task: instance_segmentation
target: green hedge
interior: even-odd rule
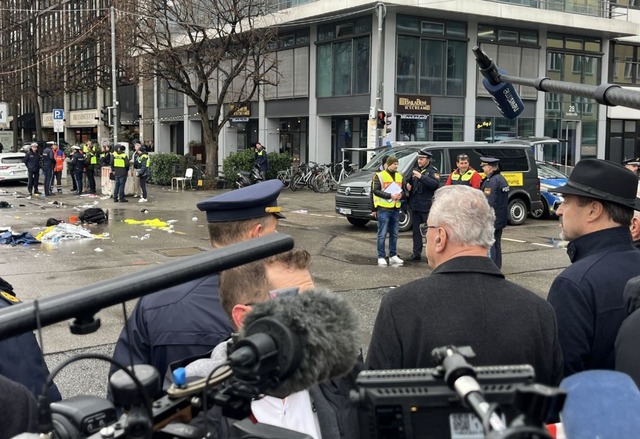
[[[175,176],[182,176],[188,167],[193,167],[200,170],[201,163],[191,155],[180,155],[173,153],[159,153],[150,155],[150,179],[152,183],[160,185],[171,185],[171,179]],[[194,172],[194,179],[199,177],[198,172]]]
[[[255,156],[254,149],[251,148],[232,153],[223,161],[223,170],[224,174],[227,179],[233,179],[239,170],[250,171],[253,167]],[[291,166],[292,160],[290,155],[282,153],[268,152],[269,168],[267,175],[267,179],[276,179],[278,171],[287,169]]]

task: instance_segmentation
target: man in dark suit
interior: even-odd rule
[[[437,189],[427,222],[421,228],[426,238],[426,253],[429,264],[434,270],[430,276],[409,283],[391,291],[383,298],[375,323],[367,358],[367,366],[371,369],[388,369],[432,367],[431,350],[444,345],[471,346],[475,352],[474,365],[531,364],[535,369],[537,382],[554,385],[560,382],[563,367],[555,314],[551,306],[534,293],[508,281],[487,255],[494,241],[494,225],[495,215],[483,193],[469,186],[453,185]]]

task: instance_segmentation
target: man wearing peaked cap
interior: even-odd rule
[[[481,185],[481,189],[487,197],[487,201],[494,211],[496,216],[494,224],[494,237],[495,241],[490,250],[490,257],[500,269],[502,265],[501,240],[502,233],[508,222],[508,196],[510,188],[505,178],[500,174],[499,159],[491,157],[480,157],[482,168],[486,176]]]
[[[563,194],[564,201],[557,211],[560,220],[561,238],[568,240],[567,253],[572,263],[552,283],[548,297],[557,314],[560,342],[564,357],[566,376],[588,369],[614,369],[614,342],[620,326],[626,315],[623,299],[624,287],[628,280],[640,274],[640,253],[633,245],[629,227],[635,210],[640,210],[640,199],[636,198],[637,177],[622,166],[612,162],[598,159],[586,159],[577,163],[566,184],[553,191]]]
[[[408,203],[412,216],[413,249],[410,261],[420,261],[423,250],[423,243],[424,239],[420,231],[420,225],[426,223],[430,209],[434,192],[438,189],[440,176],[437,168],[431,164],[432,154],[429,150],[425,149],[418,150],[416,161],[417,166],[413,170],[406,183],[406,188],[408,196]]]
[[[149,364],[157,368],[163,378],[170,364],[184,358],[205,354],[231,335],[233,328],[220,303],[218,272],[141,298],[129,319],[131,339],[124,328],[121,333],[116,345],[113,358],[123,364],[130,365],[129,348],[133,353],[134,364]],[[196,206],[206,214],[212,247],[222,247],[275,232],[279,218],[283,218],[276,202],[283,185],[279,180],[271,180],[235,190],[202,201]],[[111,366],[110,375],[118,369]]]
[[[624,159],[623,164],[625,168],[631,171],[638,176],[639,173],[638,173],[640,165],[640,158],[630,158],[625,160]],[[636,195],[638,197],[640,197],[640,181],[639,179],[638,183]]]

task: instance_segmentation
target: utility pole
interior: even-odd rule
[[[377,3],[376,14],[378,19],[378,23],[376,43],[372,54],[377,57],[377,82],[375,85],[375,94],[371,94],[371,103],[367,136],[367,147],[370,149],[382,146],[382,139],[379,135],[377,127],[377,116],[378,110],[383,110],[383,76],[384,72],[383,47],[383,34],[384,20],[386,13],[386,6],[382,3]],[[369,151],[368,160],[372,157],[373,153]]]
[[[112,3],[110,8],[111,28],[111,54],[112,76],[112,95],[113,117],[113,139],[114,151],[117,147],[119,122],[119,107],[117,99],[117,67],[116,63],[115,24],[115,9]]]

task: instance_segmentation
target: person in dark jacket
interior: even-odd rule
[[[362,367],[361,362],[348,375],[314,385],[308,389],[289,395],[285,398],[267,396],[251,403],[252,416],[257,421],[307,434],[312,437],[320,437],[324,439],[359,438],[358,417],[357,408],[350,401],[349,394],[350,390],[355,390],[355,378]],[[305,250],[294,249],[268,258],[226,270],[221,274],[220,287],[220,298],[226,313],[237,330],[241,328],[245,317],[252,309],[254,304],[269,300],[269,292],[294,287],[301,293],[315,287],[309,269],[311,256]],[[207,358],[200,359],[187,365],[185,369],[188,380],[207,377],[211,371],[225,360],[228,342],[224,341],[217,346]],[[216,432],[213,437],[223,439],[229,437],[229,426],[238,420],[224,419],[219,406],[206,413]],[[191,423],[196,426],[203,426],[203,420],[201,416]]]
[[[494,237],[495,241],[490,250],[490,257],[500,269],[502,266],[501,239],[503,229],[507,226],[508,218],[508,196],[510,188],[505,178],[501,175],[499,165],[499,159],[491,157],[480,157],[482,168],[486,176],[485,180],[481,183],[481,189],[487,197],[489,204],[494,210],[496,217],[494,227]]]
[[[640,276],[629,280],[626,285],[623,294],[623,298],[627,315],[621,325],[616,338],[615,345],[615,370],[628,374],[640,389],[640,352],[638,340],[640,340]]]
[[[406,284],[390,291],[383,297],[374,326],[366,361],[368,369],[399,369],[433,367],[431,350],[445,345],[470,346],[475,352],[474,365],[531,364],[535,370],[536,382],[557,386],[562,377],[562,355],[558,335],[558,326],[553,308],[536,294],[507,280],[497,267],[486,255],[494,240],[493,231],[495,215],[482,191],[463,185],[443,186],[436,191],[427,223],[422,226],[426,239],[426,252],[429,265],[434,269],[430,276]]]
[[[255,163],[258,167],[262,177],[262,181],[266,181],[266,174],[269,167],[268,158],[266,150],[259,141],[255,146]]]
[[[434,192],[438,189],[439,185],[440,175],[437,168],[431,165],[432,153],[425,149],[421,149],[417,155],[417,166],[413,169],[411,174],[406,183],[406,188],[408,196],[408,205],[412,215],[413,247],[412,257],[408,260],[415,261],[420,261],[423,249],[423,239],[419,228],[420,224],[425,224],[429,213]]]
[[[83,178],[85,167],[86,157],[82,150],[80,146],[74,145],[72,148],[73,151],[71,159],[71,167],[75,184],[77,196],[83,194]]]
[[[96,194],[95,169],[99,162],[100,153],[97,146],[90,141],[88,141],[84,149],[85,155],[85,171],[87,179],[88,189],[89,194]]]
[[[0,439],[10,439],[22,433],[37,433],[39,430],[39,424],[36,399],[24,386],[6,377],[0,375],[0,408],[3,414],[0,418]]]
[[[130,162],[125,152],[125,146],[120,144],[112,155],[111,164],[115,179],[115,184],[113,198],[114,196],[114,202],[129,202],[125,197],[125,191],[126,183]]]
[[[42,166],[44,177],[44,188],[45,196],[49,196],[53,195],[52,189],[53,187],[53,174],[56,164],[54,153],[52,149],[52,142],[48,142],[42,153],[42,159],[41,157]]]
[[[138,165],[136,169],[136,176],[139,177],[139,183],[141,191],[141,197],[139,200],[140,203],[144,203],[148,201],[148,198],[146,184],[148,178],[150,174],[149,161],[149,155],[148,155],[145,147],[141,146],[136,153],[134,160]]]
[[[615,369],[614,345],[619,328],[626,315],[623,299],[623,291],[628,280],[640,274],[640,253],[633,245],[629,228],[635,210],[640,210],[640,199],[636,198],[637,177],[619,164],[599,159],[585,159],[577,163],[566,184],[552,191],[563,194],[564,201],[557,211],[560,221],[562,239],[568,240],[567,253],[572,263],[552,283],[547,300],[554,308],[558,317],[560,340],[564,357],[566,376],[588,369]]]
[[[49,372],[40,347],[37,342],[33,332],[26,332],[20,335],[0,340],[0,375],[4,376],[25,386],[35,397],[40,395]],[[22,302],[16,296],[11,284],[0,277],[0,309],[8,308]],[[61,394],[54,383],[49,389],[48,396],[52,402],[61,400]]]
[[[31,144],[30,148],[25,155],[24,162],[27,168],[28,174],[28,185],[29,199],[33,194],[38,195],[41,193],[38,190],[38,184],[40,168],[40,155],[38,151],[38,144],[34,142]]]
[[[206,353],[226,338],[232,331],[232,327],[220,304],[218,289],[218,273],[214,273],[144,297],[139,300],[128,322],[131,338],[125,328],[121,333],[114,351],[113,358],[125,365],[130,365],[129,349],[132,351],[134,364],[149,364],[155,367],[163,378],[169,364],[184,358]],[[275,232],[281,208],[277,206],[277,199],[283,184],[278,180],[269,180],[258,184],[225,193],[200,202],[197,207],[206,213],[209,228],[210,242],[213,247],[221,247]],[[117,369],[112,366],[110,375]]]

